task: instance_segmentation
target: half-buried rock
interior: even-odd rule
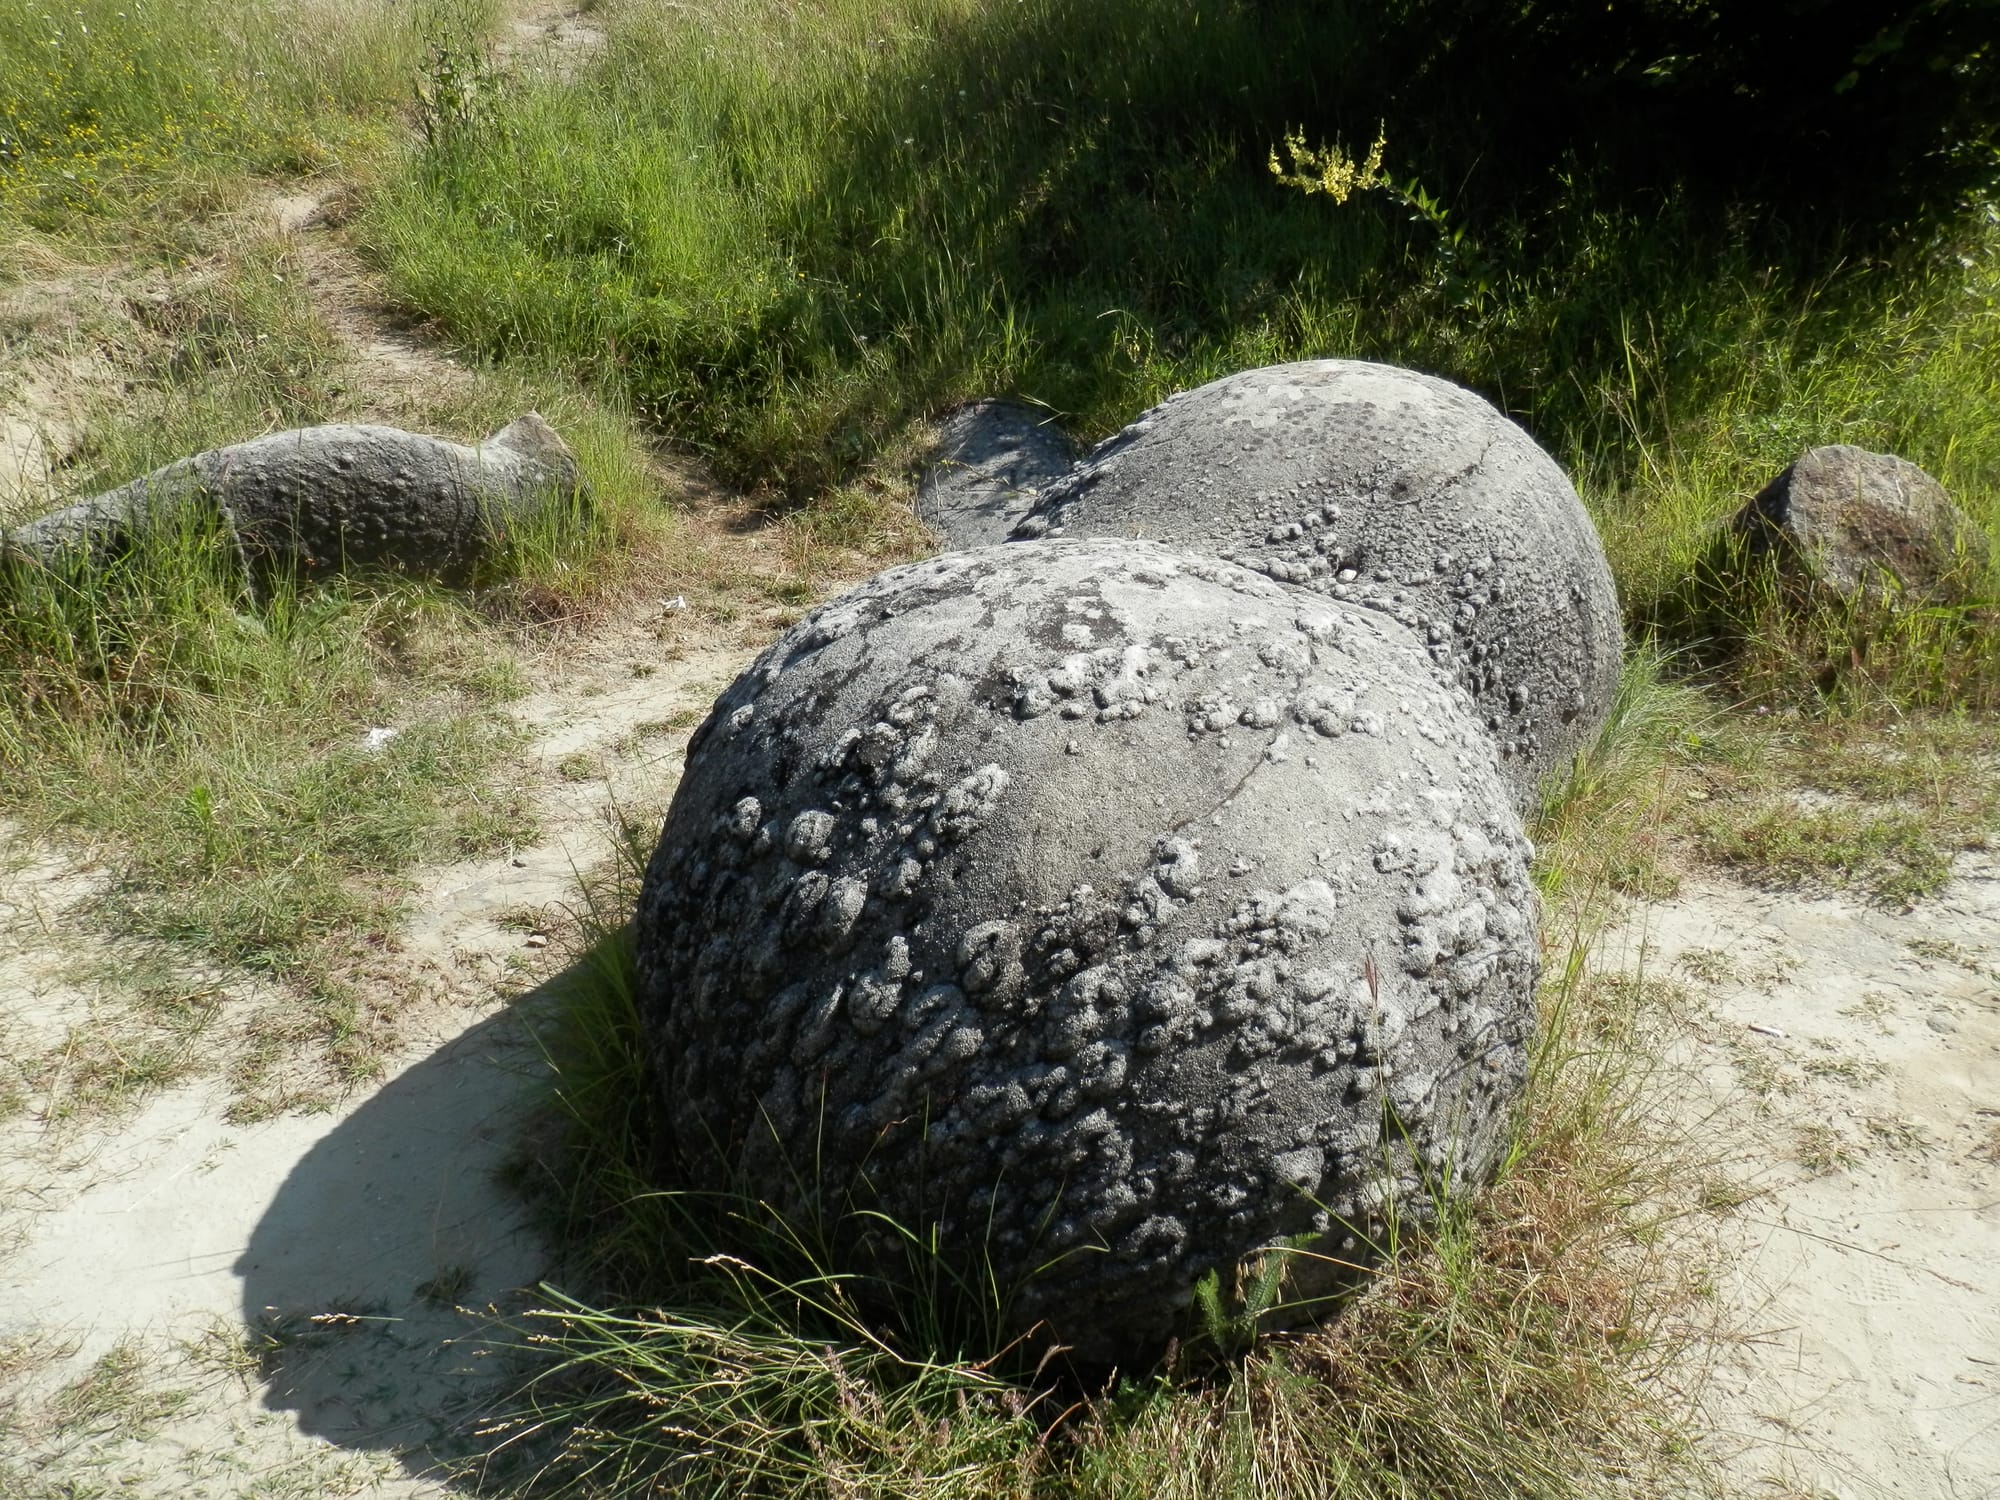
[[[160,529],[219,521],[235,536],[246,564],[258,572],[281,569],[311,577],[350,567],[387,568],[453,579],[466,577],[537,505],[578,493],[580,471],[569,449],[540,415],[530,412],[473,447],[382,426],[337,424],[277,433],[185,458],[114,490],[29,522],[0,537],[0,551],[44,563],[116,555]]]
[[[1443,380],[1380,364],[1329,359],[1249,370],[1173,397],[1106,442],[1042,496],[1015,536],[1127,536],[1222,556],[1282,581],[1389,614],[1414,630],[1471,694],[1522,806],[1531,806],[1543,776],[1564,769],[1596,733],[1615,695],[1623,636],[1614,584],[1595,529],[1563,471],[1531,438],[1479,396]]]
[[[983,399],[958,408],[940,423],[933,461],[920,482],[916,502],[919,518],[944,536],[948,547],[959,550],[1003,542],[1032,506],[1039,491],[1068,471],[1075,458],[1069,442],[1048,413],[1021,403]]]
[[[673,1135],[692,1186],[744,1192],[817,1223],[854,1204],[918,1231],[939,1225],[947,1255],[1019,1292],[1010,1313],[1094,1361],[1142,1358],[1179,1330],[1196,1279],[1278,1239],[1306,1234],[1350,1255],[1390,1209],[1421,1216],[1442,1192],[1478,1183],[1494,1165],[1523,1076],[1538,950],[1526,847],[1487,740],[1416,638],[1389,617],[1304,593],[1229,564],[1132,541],[1054,541],[950,554],[888,572],[806,617],[735,682],[697,733],[643,891],[636,924],[642,1014]],[[846,1252],[905,1261],[857,1231]]]
[[[1976,592],[1990,564],[1991,543],[1928,473],[1902,458],[1843,444],[1810,449],[1766,486],[1737,515],[1709,567],[1729,568],[1732,548],[1745,549],[1752,558],[1769,555],[1818,588],[1852,605],[1871,595],[1900,597],[1915,605],[1964,598]]]

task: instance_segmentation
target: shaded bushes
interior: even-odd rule
[[[1709,213],[1745,208],[1773,236],[1844,236],[1877,244],[1897,230],[1934,231],[1961,210],[1966,195],[1992,186],[2000,140],[2000,8],[1990,0],[1615,0],[1400,0],[1373,41],[1383,52],[1373,76],[1388,80],[1375,106],[1390,120],[1418,133],[1425,167],[1443,182],[1464,183],[1483,210],[1563,188],[1557,169],[1588,179],[1594,193],[1623,203],[1681,193]]]

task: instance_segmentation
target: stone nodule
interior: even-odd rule
[[[473,447],[383,426],[336,424],[278,433],[185,458],[121,487],[16,527],[0,538],[0,554],[47,566],[80,559],[87,564],[123,554],[151,533],[218,523],[234,538],[246,570],[254,575],[281,570],[315,578],[345,568],[375,567],[458,580],[470,577],[518,521],[554,496],[575,496],[582,486],[578,467],[566,444],[538,414],[530,412]]]
[[[1350,360],[1322,360],[1252,369],[1177,395],[1137,419],[1041,494],[1014,536],[1138,536],[1232,560],[1284,583],[1387,614],[1409,627],[1473,699],[1521,808],[1534,807],[1543,777],[1564,771],[1601,726],[1617,689],[1623,628],[1612,577],[1590,517],[1561,469],[1528,435],[1479,396],[1449,382],[1399,368]]]
[[[641,897],[637,930],[641,1010],[668,1118],[692,1186],[753,1191],[783,1213],[833,1218],[849,1202],[918,1229],[938,1225],[945,1251],[1013,1290],[1009,1315],[1095,1363],[1143,1359],[1180,1331],[1197,1280],[1294,1235],[1351,1259],[1392,1212],[1422,1217],[1441,1194],[1483,1181],[1497,1161],[1525,1074],[1538,956],[1528,848],[1488,739],[1419,637],[1384,614],[1297,590],[1217,559],[1115,538],[1020,543],[943,556],[883,574],[801,620],[727,691],[696,736]],[[904,1248],[857,1227],[842,1247],[863,1265]]]

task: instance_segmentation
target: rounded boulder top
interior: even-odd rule
[[[1423,1215],[1443,1187],[1477,1184],[1496,1162],[1524,1075],[1538,953],[1528,850],[1487,742],[1418,640],[1389,617],[1289,589],[1238,566],[1132,541],[1048,541],[954,553],[890,571],[805,617],[734,683],[696,734],[639,902],[639,1004],[670,1128],[691,1187],[740,1191],[826,1224],[847,1203],[939,1235],[943,1250],[1013,1291],[1008,1316],[1098,1362],[1140,1359],[1180,1331],[1196,1281],[1273,1242],[1305,1235],[1350,1251],[1392,1211]],[[862,1265],[903,1248],[871,1242],[866,1213],[844,1248]]]
[[[1610,707],[1618,676],[1623,636],[1614,584],[1595,529],[1563,471],[1524,431],[1472,391],[1410,370],[1359,361],[1323,360],[1251,369],[1180,394],[1146,413],[1046,490],[1013,536],[1126,536],[1219,555],[1278,580],[1391,615],[1414,631],[1471,695],[1521,807],[1533,806],[1543,776],[1564,769],[1591,740]]]

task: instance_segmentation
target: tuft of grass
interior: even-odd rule
[[[1869,1135],[1880,1147],[1891,1152],[1915,1155],[1924,1155],[1934,1148],[1936,1143],[1930,1132],[1920,1123],[1903,1117],[1868,1117],[1863,1123]]]
[[[1870,813],[1847,809],[1804,809],[1768,805],[1744,820],[1712,815],[1698,826],[1705,848],[1717,859],[1776,884],[1797,884],[1819,879],[1842,885],[1865,879],[1872,893],[1886,903],[1906,906],[1940,889],[1951,873],[1947,854],[1936,841],[1933,830],[1914,814],[1902,812]]]
[[[159,1387],[149,1376],[144,1352],[137,1343],[125,1339],[104,1353],[81,1375],[61,1388],[50,1401],[50,1414],[57,1437],[67,1442],[111,1436],[145,1439],[185,1407],[191,1394],[183,1390]]]
[[[1969,1154],[1975,1159],[1993,1163],[2000,1163],[2000,1118],[1995,1118],[1992,1111],[1981,1111],[1989,1122]]]
[[[1680,822],[1701,852],[1758,881],[1781,885],[1856,886],[1887,905],[1909,906],[1937,892],[1951,876],[1953,857],[1963,850],[1987,846],[2000,824],[2000,796],[1991,771],[2000,748],[1989,720],[1977,715],[1908,714],[1887,721],[1860,712],[1817,715],[1732,715],[1731,726],[1742,753],[1732,762],[1718,762],[1706,772],[1704,800],[1687,808]]]
[[[61,1122],[117,1110],[145,1094],[195,1076],[208,1067],[212,1033],[226,997],[220,986],[190,976],[156,952],[129,964],[103,964],[93,976],[101,996],[86,1019],[72,1026],[61,1046],[47,1056],[23,1060],[22,1108],[27,1107],[31,1088],[43,1122]]]
[[[1667,834],[1702,766],[1726,761],[1738,752],[1722,710],[1701,689],[1671,676],[1672,658],[1648,640],[1627,651],[1609,713],[1595,740],[1569,767],[1548,777],[1529,831],[1537,847],[1536,876],[1545,897],[1558,904],[1583,904],[1611,895],[1664,896],[1676,889]]]
[[[1800,1166],[1809,1174],[1816,1177],[1842,1170],[1857,1164],[1862,1159],[1851,1143],[1835,1128],[1822,1124],[1810,1124],[1798,1128],[1794,1145],[1794,1155]]]

